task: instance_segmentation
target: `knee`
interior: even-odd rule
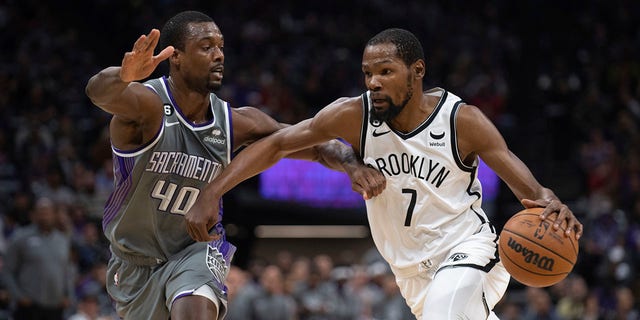
[[[171,310],[171,320],[204,320],[217,319],[218,311],[216,305],[206,297],[193,295],[189,295],[176,299],[173,303]]]
[[[439,279],[433,283],[428,292],[423,307],[423,319],[487,319],[489,312],[484,298],[482,281],[481,277],[476,277],[474,269],[459,273],[463,270],[443,274],[444,277]]]

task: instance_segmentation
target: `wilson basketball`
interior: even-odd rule
[[[512,216],[505,224],[499,238],[499,255],[504,266],[514,279],[525,285],[533,287],[546,287],[557,283],[566,277],[572,270],[576,262],[579,248],[573,231],[568,237],[564,234],[567,225],[566,220],[562,222],[561,227],[555,231],[553,227],[557,213],[552,214],[543,221],[539,216],[544,208],[529,208],[521,211]]]

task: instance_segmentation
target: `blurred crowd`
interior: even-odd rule
[[[409,29],[422,39],[427,59],[427,86],[442,86],[478,106],[498,125],[515,154],[526,162],[541,182],[555,190],[585,225],[578,262],[569,278],[548,289],[525,288],[515,283],[497,309],[502,319],[639,319],[640,288],[640,23],[640,2],[630,1],[419,1],[363,0],[345,1],[234,1],[225,2],[161,0],[148,5],[140,1],[65,1],[7,0],[0,2],[0,236],[0,319],[9,319],[16,306],[40,304],[47,308],[63,308],[66,316],[75,320],[115,318],[104,288],[104,274],[109,253],[101,228],[102,208],[112,188],[113,174],[107,130],[109,115],[92,105],[83,93],[87,78],[108,65],[118,65],[137,37],[184,9],[198,9],[213,16],[225,36],[225,81],[218,95],[237,106],[255,105],[283,122],[294,123],[310,116],[337,97],[357,95],[364,90],[360,67],[362,50],[369,37],[389,26]],[[230,319],[410,319],[384,263],[368,260],[347,265],[323,255],[308,257],[282,253],[287,259],[256,257],[245,266],[234,266],[229,277]],[[499,227],[514,210],[514,197],[506,189],[497,200],[493,219]],[[22,241],[42,229],[55,230],[44,243]],[[14,285],[27,282],[34,288]]]

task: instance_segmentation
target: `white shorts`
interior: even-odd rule
[[[498,258],[497,249],[497,235],[485,227],[485,231],[473,235],[444,254],[424,261],[415,268],[415,273],[407,270],[393,270],[401,292],[412,312],[419,319],[497,319],[491,310],[497,304],[504,294],[509,283],[510,276]]]

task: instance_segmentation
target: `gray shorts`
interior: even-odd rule
[[[222,319],[226,312],[227,298],[227,292],[224,281],[228,272],[231,258],[226,261],[218,249],[204,242],[196,242],[171,257],[164,263],[154,266],[145,266],[137,265],[114,254],[109,261],[107,273],[107,291],[116,303],[117,314],[124,319],[169,319],[171,306],[174,300],[183,296],[190,295],[197,289],[204,285],[210,286],[219,300],[217,304],[220,308],[218,319]]]

